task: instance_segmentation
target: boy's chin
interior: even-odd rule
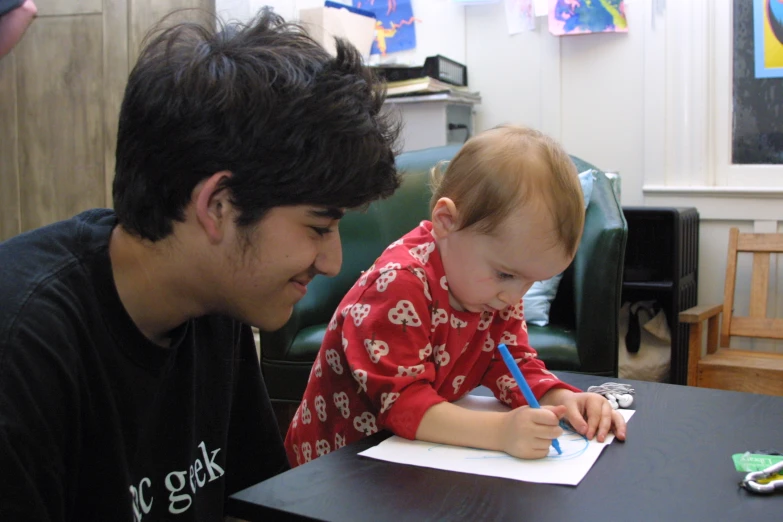
[[[283,327],[288,321],[292,315],[293,311],[293,305],[286,310],[277,310],[276,313],[271,314],[267,314],[263,317],[256,317],[243,321],[265,332],[273,332]]]

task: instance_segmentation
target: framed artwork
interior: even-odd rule
[[[732,27],[733,36],[732,63],[732,154],[731,163],[735,165],[783,164],[783,122],[778,111],[783,104],[783,46],[778,38],[783,38],[783,25],[776,17],[783,19],[783,0],[754,0],[752,5],[746,0],[734,0]]]
[[[753,22],[755,66],[755,78],[778,78],[783,77],[783,0],[753,0]]]

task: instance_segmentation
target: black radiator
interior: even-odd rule
[[[697,304],[698,285],[699,217],[696,208],[650,207],[622,207],[628,224],[628,237],[624,268],[623,301],[656,300],[665,310],[672,336],[670,382],[676,384],[686,384],[688,361],[688,327],[679,323],[679,312]]]

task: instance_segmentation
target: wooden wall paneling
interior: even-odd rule
[[[131,68],[136,61],[143,39],[151,29],[167,15],[171,15],[165,22],[165,26],[184,20],[201,21],[208,19],[215,14],[215,0],[129,0],[130,4],[129,15],[129,26],[128,45]]]
[[[103,159],[103,143],[101,119],[104,94],[102,90],[102,15],[79,15],[59,17],[43,17],[33,23],[17,49],[18,71],[19,151],[21,230],[27,230],[69,217],[85,209],[100,206],[105,202],[105,185]]]
[[[115,158],[119,113],[130,68],[128,50],[128,0],[105,0],[106,4],[103,19],[103,94],[104,98],[103,113],[103,142],[105,193],[105,207],[113,207],[111,192],[115,166]]]
[[[87,14],[94,14],[101,13],[103,0],[35,0],[36,5],[39,17],[46,16],[74,15]]]
[[[18,157],[17,153],[18,145],[16,105],[17,101],[16,86],[16,73],[15,52],[11,52],[0,61],[0,242],[20,233],[19,200]]]

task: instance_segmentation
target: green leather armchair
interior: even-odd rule
[[[328,324],[341,299],[364,270],[369,267],[387,246],[429,217],[429,171],[438,161],[451,159],[459,149],[457,145],[403,153],[397,157],[397,168],[405,174],[403,184],[391,198],[373,203],[366,211],[349,212],[339,225],[343,246],[343,265],[340,273],[334,278],[318,277],[309,284],[307,294],[295,307],[291,318],[279,331],[260,334],[262,370],[271,400],[279,402],[299,402]],[[578,158],[572,158],[580,172],[590,168],[598,170],[586,215],[585,230],[575,258],[562,279],[550,313],[550,324],[544,327],[529,325],[530,342],[549,369],[616,377],[618,369],[618,321],[627,226],[622,210],[608,178],[600,170]]]

